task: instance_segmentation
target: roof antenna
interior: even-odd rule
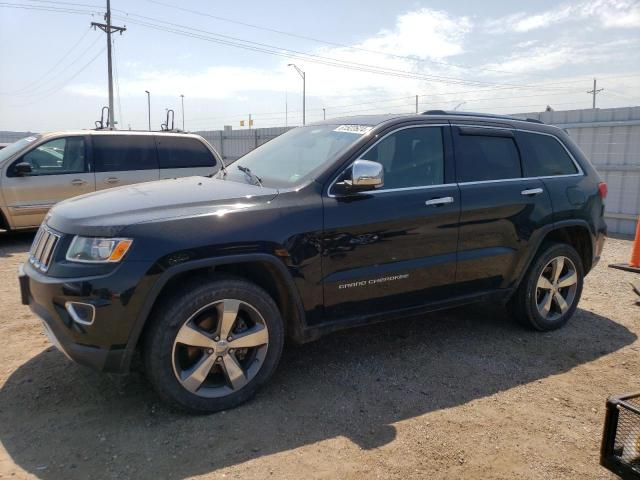
[[[101,111],[101,119],[96,121],[95,122],[96,130],[100,130],[102,129],[109,128],[110,127],[109,120],[109,108],[108,106],[104,106]],[[105,118],[105,109],[106,111],[106,121]],[[106,128],[105,126],[106,123]]]
[[[165,123],[161,125],[161,129],[164,131],[174,130],[174,122],[175,112],[171,109],[167,109],[166,116],[166,123]],[[171,116],[171,127],[169,130],[169,119]]]

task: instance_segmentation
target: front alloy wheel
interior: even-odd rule
[[[262,366],[268,350],[269,342],[268,328],[263,318],[257,310],[248,303],[235,299],[223,299],[201,308],[184,323],[178,332],[173,345],[172,358],[173,369],[177,379],[185,389],[197,395],[205,397],[222,397],[240,389],[253,379]]]
[[[209,413],[234,407],[248,400],[270,377],[277,367],[284,342],[284,329],[279,310],[271,296],[260,287],[246,280],[221,274],[214,279],[199,278],[186,282],[154,308],[154,313],[148,321],[150,325],[144,336],[143,352],[147,376],[162,399],[180,408],[197,413]]]

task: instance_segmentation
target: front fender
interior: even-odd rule
[[[251,253],[193,260],[169,267],[162,272],[149,292],[145,301],[137,316],[122,357],[122,362],[120,371],[125,372],[129,370],[132,358],[141,335],[150,313],[166,284],[177,275],[192,271],[224,265],[248,263],[253,262],[266,262],[275,268],[278,273],[280,281],[284,282],[285,286],[292,298],[297,314],[297,321],[292,321],[292,335],[294,339],[303,339],[305,327],[305,315],[301,299],[292,277],[284,263],[275,256],[264,253]]]

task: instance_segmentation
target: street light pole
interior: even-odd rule
[[[146,92],[148,99],[148,130],[151,131],[151,123],[150,104],[150,92],[147,90],[144,91]]]
[[[303,80],[303,125],[305,125],[306,121],[306,76],[305,72],[300,69],[297,65],[293,64],[288,64],[288,66],[290,66],[294,67]]]
[[[185,127],[184,110],[184,95],[182,94],[179,96],[181,97],[182,109],[182,127],[183,132],[185,131]]]

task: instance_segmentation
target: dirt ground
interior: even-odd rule
[[[0,477],[58,479],[91,478],[368,478],[534,478],[612,478],[598,463],[605,399],[611,394],[639,390],[640,311],[629,285],[635,274],[611,270],[606,265],[628,260],[632,242],[609,239],[600,265],[588,276],[579,310],[564,330],[543,334],[521,329],[498,306],[476,305],[414,319],[341,332],[304,346],[286,347],[280,367],[270,384],[252,401],[237,409],[208,416],[189,416],[162,406],[139,372],[122,379],[105,376],[69,362],[46,341],[37,318],[20,303],[15,271],[24,259],[33,235],[0,236],[0,465]]]

